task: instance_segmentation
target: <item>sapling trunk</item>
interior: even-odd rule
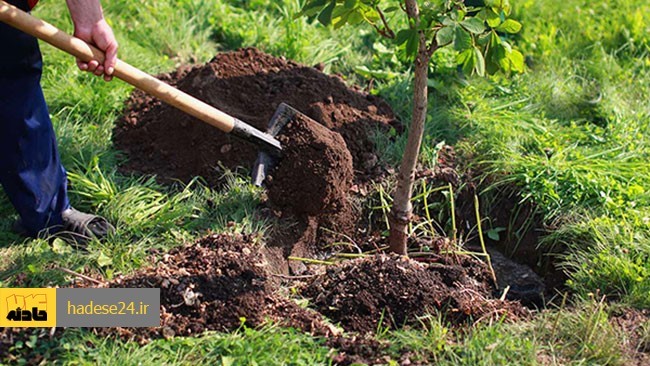
[[[411,198],[414,184],[416,167],[423,136],[427,109],[427,99],[428,89],[427,84],[430,53],[427,47],[427,41],[423,32],[419,30],[419,40],[418,51],[415,61],[414,101],[411,125],[408,133],[407,142],[397,178],[397,187],[394,197],[393,205],[389,216],[390,220],[389,246],[391,252],[407,255],[407,247],[408,229],[412,212]],[[409,16],[414,22],[416,30],[420,22],[418,6],[416,0],[406,0],[406,9]]]
[[[524,56],[509,43],[501,34],[518,34],[522,25],[514,19],[508,19],[511,7],[509,1],[475,2],[456,1],[422,2],[426,10],[420,13],[417,0],[402,0],[389,5],[374,1],[340,1],[306,0],[300,14],[311,18],[315,17],[326,26],[334,24],[335,29],[345,24],[356,25],[364,21],[372,26],[382,36],[393,40],[397,47],[404,47],[407,56],[414,58],[413,112],[406,146],[397,177],[397,187],[388,220],[390,225],[389,250],[402,255],[407,255],[407,242],[412,212],[411,197],[413,190],[416,168],[424,131],[427,108],[427,97],[428,65],[433,54],[441,48],[451,47],[458,52],[457,63],[467,75],[476,73],[481,76],[501,70],[508,73],[525,71]],[[408,24],[399,24],[400,29],[396,31],[392,28],[392,14],[400,9],[407,13]]]

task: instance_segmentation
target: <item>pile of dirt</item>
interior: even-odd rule
[[[268,178],[268,196],[273,205],[283,209],[287,208],[299,215],[322,215],[341,212],[348,206],[347,201],[348,192],[353,180],[352,158],[341,135],[322,126],[297,115],[284,128],[281,134],[278,138],[284,147],[283,157]]]
[[[432,256],[430,263],[422,263],[397,255],[377,255],[349,261],[342,265],[329,267],[325,274],[315,279],[302,291],[304,295],[312,298],[312,303],[317,310],[349,331],[368,332],[375,332],[379,323],[383,318],[383,326],[395,329],[407,324],[417,324],[419,316],[439,312],[446,320],[457,323],[468,319],[493,318],[505,317],[515,319],[526,315],[527,311],[517,302],[502,301],[493,298],[490,275],[484,263],[468,256]]]
[[[379,98],[347,86],[341,78],[324,74],[318,69],[266,54],[253,47],[237,51],[219,54],[208,63],[191,68],[183,67],[161,78],[184,91],[263,131],[279,104],[285,102],[330,129],[341,134],[352,156],[357,179],[364,179],[382,174],[382,168],[378,165],[369,130],[397,124],[389,105]],[[135,91],[127,102],[125,114],[117,123],[113,135],[114,145],[129,157],[122,167],[126,171],[155,174],[164,180],[177,180],[188,181],[197,176],[202,176],[212,185],[219,183],[220,173],[219,164],[232,169],[252,166],[257,154],[257,148],[228,135],[139,91]]]
[[[379,98],[346,85],[340,77],[327,75],[318,69],[266,54],[254,48],[219,54],[208,63],[191,68],[183,67],[160,78],[182,90],[264,131],[280,103],[286,103],[317,122],[309,124],[300,118],[296,118],[283,129],[278,139],[283,143],[284,155],[268,180],[268,216],[279,217],[288,224],[272,229],[267,243],[269,256],[281,273],[301,273],[301,268],[293,268],[285,261],[288,256],[311,257],[336,240],[329,233],[335,232],[353,236],[359,215],[349,203],[350,187],[385,176],[387,170],[380,164],[371,140],[372,130],[400,128],[388,104]],[[188,181],[199,175],[212,185],[219,185],[223,168],[251,167],[257,156],[258,148],[222,132],[139,91],[135,91],[127,102],[127,107],[123,117],[117,121],[113,136],[114,145],[128,157],[121,167],[124,171],[154,174],[164,181],[175,180]]]
[[[325,335],[330,333],[330,328],[324,324],[319,314],[305,309],[275,293],[277,286],[269,277],[266,268],[267,264],[263,256],[248,236],[221,234],[204,237],[193,244],[174,249],[164,256],[155,267],[146,268],[126,277],[118,277],[105,286],[119,288],[161,288],[161,326],[157,328],[118,328],[119,334],[124,338],[145,342],[152,338],[197,335],[207,330],[232,331],[244,324],[251,327],[256,327],[269,320],[314,334]],[[113,333],[116,329],[96,329],[101,333]]]

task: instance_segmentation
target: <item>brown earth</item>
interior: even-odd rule
[[[375,128],[399,127],[391,109],[382,99],[349,87],[340,77],[327,75],[317,69],[266,54],[253,48],[219,54],[208,63],[191,68],[183,67],[161,78],[182,90],[264,131],[280,102],[285,102],[330,129],[341,134],[352,156],[357,179],[372,178],[382,173],[368,131]],[[124,116],[117,122],[113,136],[114,145],[128,156],[122,170],[157,175],[160,179],[189,181],[196,176],[203,176],[211,186],[218,184],[221,176],[220,164],[228,168],[250,167],[256,158],[257,149],[139,91],[135,91],[128,101]]]
[[[299,215],[317,215],[322,216],[343,211],[348,206],[347,198],[353,178],[352,158],[341,135],[298,115],[284,127],[282,133],[278,138],[284,147],[283,157],[268,178],[268,197],[273,205],[282,209],[288,209]]]
[[[248,236],[221,234],[204,237],[193,244],[174,249],[167,254],[153,267],[146,268],[126,277],[121,276],[108,283],[106,287],[131,288],[161,288],[161,326],[157,328],[118,328],[118,333],[124,338],[145,342],[152,338],[197,335],[207,330],[232,331],[244,324],[250,327],[256,327],[269,320],[317,335],[328,335],[331,331],[319,314],[302,308],[293,302],[277,294],[277,284],[273,282],[267,271],[268,264],[258,248]],[[102,333],[115,333],[115,329],[100,328],[96,331]]]
[[[395,329],[407,324],[418,324],[418,317],[428,314],[440,314],[447,320],[455,323],[469,319],[477,320],[484,318],[496,319],[504,316],[511,319],[526,316],[527,312],[518,302],[501,301],[493,298],[490,275],[484,263],[467,256],[431,256],[428,263],[422,263],[397,255],[378,255],[349,261],[339,266],[330,266],[325,274],[317,278],[306,287],[303,294],[311,298],[315,308],[329,318],[341,324],[346,330],[361,332],[373,332],[377,330],[379,323],[383,318],[382,326]]]

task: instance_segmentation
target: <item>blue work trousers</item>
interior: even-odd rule
[[[21,217],[23,229],[33,236],[47,228],[55,228],[61,225],[61,213],[69,207],[66,173],[61,163],[53,128],[40,83],[42,68],[42,59],[37,40],[33,37],[0,22],[0,44],[2,48],[0,52],[0,182],[11,202]],[[27,0],[14,0],[9,2],[27,11]]]

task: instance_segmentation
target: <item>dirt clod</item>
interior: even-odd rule
[[[283,128],[282,135],[278,137],[284,147],[283,156],[269,178],[269,198],[273,204],[281,208],[289,208],[299,215],[320,215],[341,211],[346,204],[348,192],[352,182],[353,176],[352,158],[341,135],[328,129],[323,126],[298,115]]]

